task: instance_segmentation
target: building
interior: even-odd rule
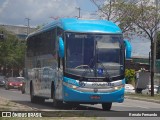
[[[16,34],[19,39],[25,40],[25,39],[27,36],[27,31],[28,27],[26,26],[22,26],[18,25],[20,26],[16,25],[0,25],[0,27],[1,27],[7,30],[8,31],[12,32],[12,33]],[[32,27],[29,28],[29,33],[30,33],[36,30],[36,28]]]

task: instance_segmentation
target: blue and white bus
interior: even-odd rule
[[[27,37],[27,45],[25,65],[25,72],[26,86],[25,91],[29,93],[31,98],[31,102],[35,103],[38,102],[43,102],[47,99],[53,99],[53,105],[58,106],[64,103],[81,104],[102,104],[103,110],[110,110],[113,102],[118,102],[120,103],[124,101],[124,89],[125,81],[124,77],[125,65],[125,47],[122,32],[118,26],[113,23],[109,21],[103,20],[85,20],[74,18],[63,18],[47,25],[35,32],[31,34]]]

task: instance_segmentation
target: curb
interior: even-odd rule
[[[138,100],[150,102],[159,103],[160,105],[160,100],[149,99],[136,97],[125,96],[126,99],[129,99]]]

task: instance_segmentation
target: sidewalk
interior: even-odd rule
[[[137,97],[133,96],[129,96],[125,95],[125,99],[129,99],[138,100],[150,102],[159,103],[160,105],[160,100],[156,100],[149,98],[149,99]]]

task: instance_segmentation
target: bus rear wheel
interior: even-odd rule
[[[105,111],[110,111],[111,107],[112,107],[112,103],[102,103],[102,109]]]

